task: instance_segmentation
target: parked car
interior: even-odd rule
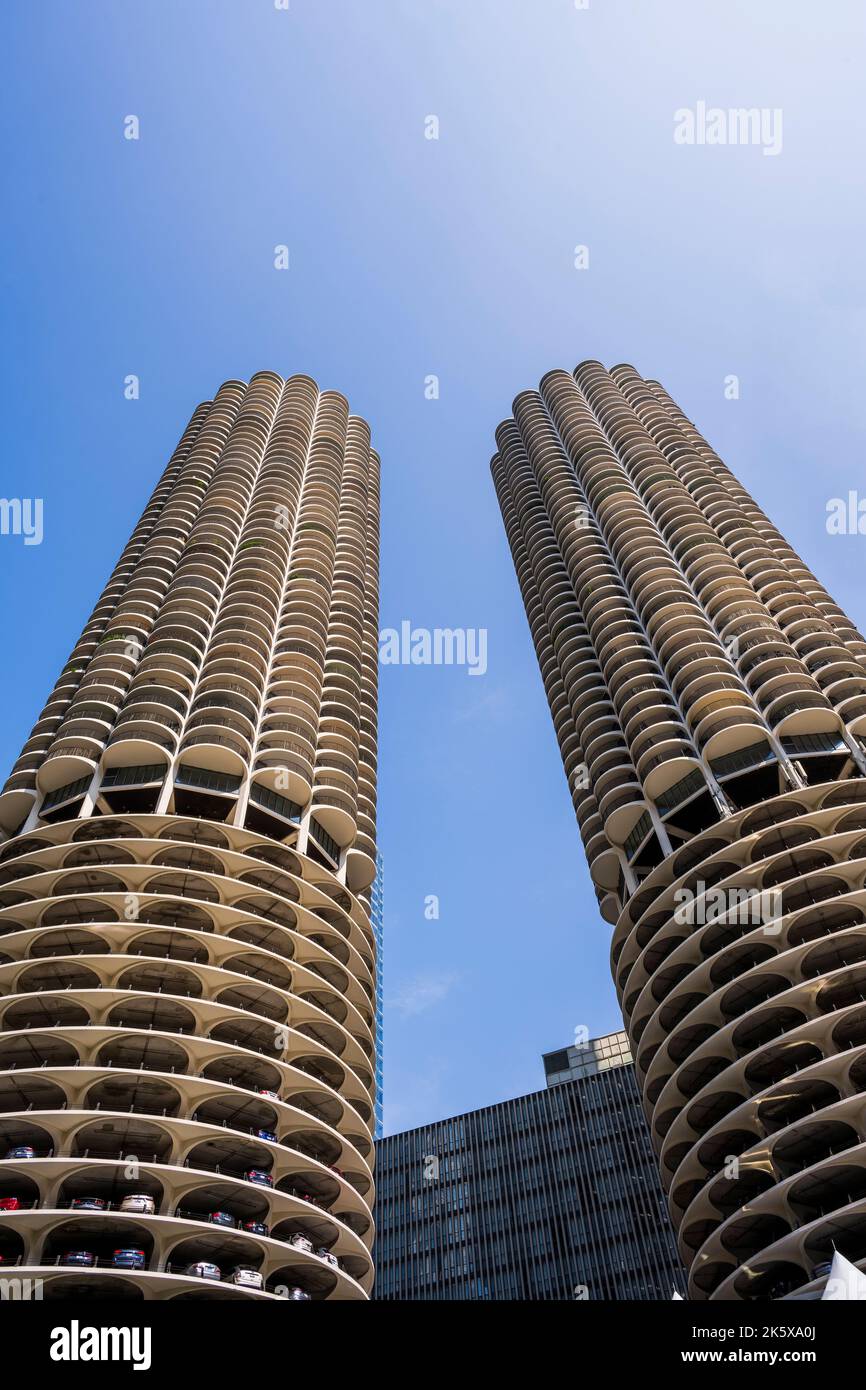
[[[330,1265],[336,1268],[340,1267],[338,1258],[326,1248],[322,1247],[316,1251],[317,1256]]]
[[[277,1136],[275,1132],[265,1129],[257,1129],[255,1132],[256,1137],[272,1142],[277,1142]]]
[[[259,1087],[257,1092],[261,1097],[279,1102],[280,1098],[279,1093],[269,1089]]]
[[[244,1179],[250,1182],[269,1187],[273,1187],[273,1179],[271,1175],[263,1170],[255,1169],[249,1169],[244,1174]]]
[[[287,1296],[290,1301],[311,1301],[311,1295],[305,1291],[299,1286],[294,1286],[289,1291]]]
[[[34,1147],[29,1146],[16,1146],[8,1150],[5,1155],[6,1159],[31,1159],[36,1157]]]
[[[183,1272],[187,1275],[207,1279],[219,1281],[222,1277],[220,1269],[217,1265],[206,1261],[198,1261],[188,1265]]]
[[[85,1250],[69,1250],[60,1255],[58,1263],[62,1266],[73,1267],[93,1267],[96,1263],[96,1258],[93,1252]]]
[[[122,1248],[114,1251],[112,1258],[112,1265],[116,1268],[131,1269],[136,1270],[145,1268],[145,1251],[135,1248]]]
[[[232,1214],[221,1210],[214,1210],[208,1214],[207,1219],[210,1223],[231,1228],[235,1228],[237,1224],[236,1219]]]
[[[151,1215],[155,1213],[156,1204],[154,1199],[151,1195],[144,1193],[133,1193],[124,1197],[119,1205],[122,1212],[146,1214]]]
[[[307,1237],[300,1233],[295,1233],[290,1237],[288,1242],[293,1248],[312,1253],[313,1249],[312,1241]]]
[[[70,1205],[72,1210],[99,1211],[104,1211],[107,1205],[105,1200],[97,1197],[83,1197],[73,1199]]]
[[[269,1233],[269,1228],[267,1224],[263,1222],[255,1220],[247,1220],[242,1223],[242,1228],[245,1232],[262,1236],[267,1236]]]
[[[813,1267],[811,1276],[813,1280],[829,1276],[832,1266],[832,1261],[825,1261],[817,1264]]]
[[[264,1286],[263,1276],[259,1271],[249,1267],[239,1266],[231,1273],[230,1282],[237,1286],[260,1289]]]
[[[9,1211],[15,1211],[22,1208],[22,1204],[20,1199],[16,1197],[4,1197],[0,1199],[0,1212]]]

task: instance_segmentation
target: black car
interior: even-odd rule
[[[235,1228],[237,1224],[236,1218],[231,1214],[223,1210],[214,1210],[209,1213],[207,1219],[211,1224],[231,1228]]]
[[[267,1236],[269,1233],[269,1228],[267,1224],[263,1222],[255,1220],[247,1220],[242,1223],[242,1228],[245,1232],[262,1236]]]

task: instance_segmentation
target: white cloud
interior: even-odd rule
[[[404,1017],[410,1017],[420,1014],[444,1000],[460,979],[459,973],[423,973],[399,986],[393,996],[386,1000],[387,1007],[394,1009]]]
[[[469,701],[456,710],[453,716],[453,723],[463,723],[482,719],[486,722],[501,724],[508,722],[511,716],[511,702],[505,689],[497,688],[481,695],[473,701]]]

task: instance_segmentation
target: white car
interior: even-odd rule
[[[290,1237],[288,1242],[292,1247],[311,1254],[313,1250],[313,1245],[311,1240],[299,1232]]]
[[[213,1263],[208,1261],[199,1261],[190,1264],[184,1268],[182,1272],[188,1276],[218,1281],[222,1279],[221,1269]]]
[[[120,1203],[120,1210],[124,1212],[155,1214],[155,1199],[148,1194],[136,1193],[125,1196]]]
[[[250,1267],[237,1267],[232,1273],[230,1277],[230,1282],[237,1286],[258,1289],[262,1289],[264,1285],[262,1273]]]
[[[327,1249],[323,1247],[316,1252],[319,1258],[330,1265],[336,1268],[339,1268],[339,1262],[337,1257]]]

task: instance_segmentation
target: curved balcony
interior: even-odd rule
[[[57,1279],[77,1278],[61,1263],[65,1249],[91,1249],[93,1278],[126,1278],[105,1261],[123,1244],[143,1250],[154,1297],[170,1296],[166,1276],[222,1248],[227,1266],[251,1240],[268,1288],[284,1270],[314,1297],[363,1297],[371,1282],[371,1155],[371,1011],[366,992],[346,965],[362,961],[345,940],[359,930],[333,901],[340,898],[363,918],[363,911],[323,868],[247,832],[166,817],[138,818],[58,824],[19,844],[3,861],[16,865],[16,882],[31,884],[41,897],[27,896],[25,922],[16,925],[1,908],[5,963],[0,965],[0,1149],[33,1148],[36,1158],[0,1161],[0,1188],[28,1201],[13,1218],[22,1225],[19,1265],[57,1270]],[[296,906],[289,930],[274,922],[261,889],[287,893]],[[240,1219],[251,1201],[267,1215],[268,1235],[243,1236]],[[234,1213],[237,1233],[198,1231],[210,1211]],[[123,1196],[133,1190],[153,1194],[155,1211],[122,1211]],[[302,1230],[310,1233],[340,1264],[301,1247],[284,1248]],[[136,1151],[142,1172],[124,1191],[122,1156]],[[101,1200],[99,1212],[67,1205],[73,1198]],[[309,936],[297,932],[299,911],[309,924]],[[225,892],[235,897],[235,909],[218,906]],[[330,951],[343,941],[344,966]],[[318,918],[298,900],[311,895]],[[133,898],[137,911],[128,918],[122,906]],[[269,862],[284,856],[289,872]]]
[[[374,945],[363,898],[375,868],[378,464],[366,430],[336,393],[321,393],[309,378],[260,373],[248,384],[229,382],[196,411],[0,795],[0,899],[0,1187],[21,1200],[0,1225],[0,1254],[8,1266],[38,1273],[46,1298],[363,1298],[371,1287]],[[220,1264],[223,1278],[211,1282],[191,1272],[202,1262]],[[121,1245],[142,1252],[129,1268],[113,1261]],[[130,1180],[121,1160],[135,1148],[141,1171]],[[68,1250],[91,1252],[81,1268],[68,1263]],[[33,1158],[4,1159],[7,1149],[33,1149]],[[165,803],[179,814],[149,814]]]

